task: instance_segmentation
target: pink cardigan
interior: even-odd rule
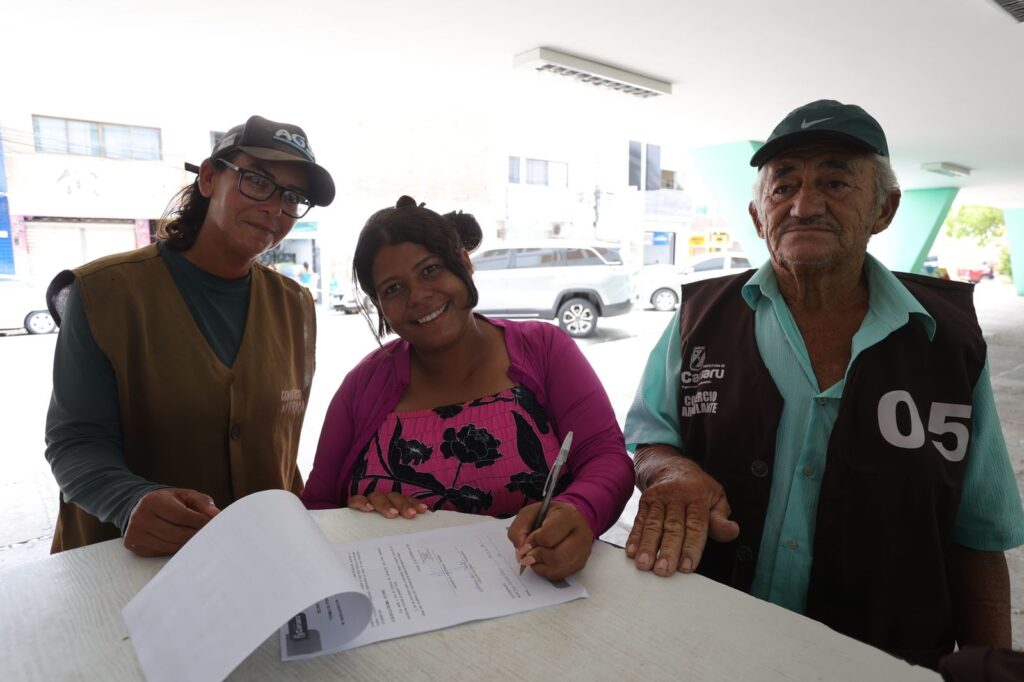
[[[531,389],[548,415],[559,442],[570,429],[575,433],[567,464],[573,478],[571,485],[554,499],[573,504],[589,522],[595,538],[609,528],[619,516],[631,494],[634,480],[632,463],[625,450],[624,439],[607,396],[598,378],[574,342],[555,326],[538,321],[515,322],[477,317],[503,330],[510,363],[508,378]],[[328,408],[311,473],[300,498],[308,509],[333,508],[346,505],[351,474],[360,449],[366,444],[400,400],[410,379],[410,345],[399,338],[370,353],[346,376]]]

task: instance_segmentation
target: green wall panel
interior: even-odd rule
[[[1013,280],[1018,295],[1024,296],[1024,208],[1017,208],[1013,209],[1004,209],[1004,216],[1010,248],[1011,265],[1014,273]]]
[[[756,169],[749,165],[750,156],[764,143],[752,141],[745,141],[692,149],[691,153],[697,168],[710,192],[715,196],[720,214],[724,216],[729,224],[730,232],[754,264],[760,264],[768,259],[768,251],[763,241],[757,234],[748,212],[748,206],[752,196],[752,189],[756,176]]]
[[[903,190],[900,206],[892,223],[885,231],[872,237],[867,250],[891,270],[918,273],[958,192],[958,187],[927,189]]]

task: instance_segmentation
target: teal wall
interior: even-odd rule
[[[887,230],[872,237],[867,250],[891,270],[918,273],[958,192],[958,187],[944,188],[903,190],[900,206],[892,223]]]
[[[1018,295],[1024,296],[1024,208],[1017,208],[1013,209],[1004,209],[1004,216],[1009,241],[1011,264],[1013,271],[1013,281]]]
[[[764,242],[757,234],[748,212],[748,206],[752,196],[752,188],[756,178],[756,169],[749,165],[750,157],[762,146],[761,142],[745,141],[692,149],[691,155],[709,191],[715,196],[720,214],[728,221],[731,234],[754,264],[760,264],[768,259],[768,252]]]

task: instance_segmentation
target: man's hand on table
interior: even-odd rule
[[[143,496],[132,511],[124,537],[124,546],[139,556],[151,557],[174,554],[219,512],[213,500],[207,495],[196,490],[179,488],[161,488]]]
[[[574,505],[552,500],[542,526],[531,532],[541,504],[535,503],[522,508],[507,531],[508,538],[516,548],[516,557],[522,565],[530,567],[535,573],[549,580],[560,580],[582,569],[591,554],[594,536],[590,525]]]
[[[635,457],[638,485],[644,486],[634,524],[626,543],[627,556],[635,559],[636,568],[651,571],[660,576],[669,576],[678,571],[688,573],[697,569],[709,534],[714,541],[727,542],[734,540],[739,534],[739,525],[728,518],[731,511],[722,486],[691,460],[686,458],[675,448],[663,444],[639,447]]]
[[[428,506],[419,499],[394,492],[387,493],[381,492],[374,492],[367,496],[359,495],[351,495],[348,500],[348,507],[354,509],[365,512],[376,512],[388,518],[396,518],[400,516],[404,518],[413,518],[420,514],[428,511]]]

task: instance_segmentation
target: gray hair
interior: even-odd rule
[[[872,154],[876,169],[875,195],[875,212],[880,209],[889,195],[899,191],[899,184],[888,157],[876,154]],[[758,217],[762,224],[766,221],[762,201],[762,194],[766,177],[766,166],[762,166],[758,171],[757,177],[753,187],[753,205]]]

